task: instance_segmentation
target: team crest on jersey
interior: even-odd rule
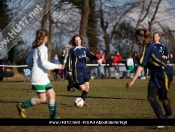
[[[161,48],[160,46],[159,52],[162,52],[163,50],[162,46]]]
[[[86,57],[86,52],[84,50],[84,54],[80,56],[79,57],[79,58],[83,58]]]

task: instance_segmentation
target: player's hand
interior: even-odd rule
[[[63,67],[63,65],[62,64],[58,64],[58,69],[62,69]]]
[[[167,56],[163,55],[162,57],[163,59],[167,59]]]
[[[62,67],[63,70],[65,67],[65,62]]]
[[[72,72],[68,72],[68,75],[71,76],[72,76]]]
[[[103,57],[101,56],[97,56],[98,59],[101,59]]]
[[[130,88],[134,83],[134,81],[132,80],[126,84],[126,88],[129,89],[130,89]]]

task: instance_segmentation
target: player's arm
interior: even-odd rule
[[[50,70],[58,69],[62,69],[62,64],[55,64],[48,61],[48,52],[46,47],[45,49],[41,50],[38,49],[37,52],[40,52],[41,65],[47,69]]]
[[[135,73],[133,78],[130,80],[132,81],[130,81],[126,84],[126,88],[129,89],[134,83],[138,77],[141,73],[144,68],[144,66],[146,66],[150,53],[151,49],[150,51],[151,47],[148,46],[150,45],[144,45],[141,58],[140,59],[140,65],[137,69],[136,73]]]
[[[168,55],[169,55],[167,46],[165,46],[164,53],[162,56],[162,58],[167,60],[168,59]]]
[[[86,53],[87,57],[91,59],[98,60],[99,58],[99,57],[95,55],[87,48],[86,49]]]

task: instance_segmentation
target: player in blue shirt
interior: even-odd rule
[[[140,65],[137,70],[132,80],[130,81],[126,84],[126,88],[128,89],[132,86],[143,69],[146,64],[151,71],[151,77],[149,81],[148,88],[148,95],[147,97],[156,115],[159,119],[167,119],[171,117],[172,117],[173,113],[170,104],[170,102],[167,96],[167,93],[170,86],[170,84],[173,78],[173,76],[171,68],[166,64],[166,60],[163,59],[161,55],[152,43],[150,43],[151,37],[149,30],[145,29],[140,29],[135,31],[135,35],[134,35],[138,45],[143,45],[143,49],[142,54],[140,60]],[[163,107],[165,111],[165,115],[164,115],[161,107],[156,97],[157,97],[157,92],[158,94],[159,100],[163,103]]]
[[[169,55],[167,46],[164,44],[160,43],[160,39],[161,37],[159,33],[158,32],[154,32],[153,35],[153,42],[154,40],[153,44],[157,49],[162,56],[163,59],[167,60],[168,59],[168,55]]]
[[[81,37],[78,35],[74,35],[72,39],[72,43],[73,47],[69,50],[68,61],[67,60],[68,66],[68,73],[71,77],[72,74],[74,82],[77,82],[74,84],[78,84],[79,86],[79,90],[83,91],[82,92],[81,98],[85,101],[86,98],[89,90],[89,77],[88,73],[86,69],[86,57],[90,58],[91,59],[100,59],[92,53],[89,49],[81,45]],[[74,87],[78,87],[76,86],[68,86],[68,88]],[[87,103],[84,103],[84,106],[87,106]]]

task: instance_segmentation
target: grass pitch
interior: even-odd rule
[[[53,81],[51,82],[56,93],[57,113],[62,118],[78,119],[80,118],[84,119],[93,118],[100,118],[104,119],[106,118],[110,119],[123,118],[134,118],[147,119],[156,118],[156,117],[147,99],[147,88],[148,80],[142,80],[138,79],[135,83],[130,90],[126,90],[125,86],[129,79],[95,79],[90,81],[90,90],[87,97],[86,101],[90,106],[79,108],[74,106],[74,102],[75,98],[81,96],[81,91],[72,91],[68,92],[66,88],[67,86],[67,81]],[[9,132],[13,131],[20,132],[53,132],[57,131],[64,132],[80,132],[78,131],[99,132],[97,131],[104,132],[108,131],[110,132],[114,131],[123,132],[143,132],[150,131],[148,132],[164,131],[168,131],[175,132],[175,126],[171,127],[167,130],[162,130],[154,129],[154,127],[136,126],[80,126],[24,126],[26,127],[18,126],[0,126],[0,132]],[[29,82],[15,81],[2,81],[0,88],[0,118],[20,118],[14,104],[25,101],[33,97],[37,97],[37,94],[31,88]],[[34,107],[27,108],[26,111],[27,118],[33,119],[38,118],[44,119],[49,118],[49,112],[48,108],[47,103],[42,104]],[[173,80],[169,91],[168,96],[171,102],[172,109],[175,113],[175,80]]]

